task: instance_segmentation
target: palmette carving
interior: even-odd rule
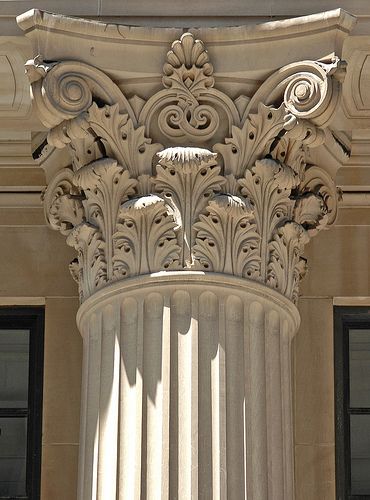
[[[317,166],[307,164],[307,150],[321,145],[325,137],[323,126],[329,124],[338,97],[339,81],[335,78],[341,67],[339,61],[305,61],[286,66],[263,82],[253,97],[239,96],[235,101],[217,88],[212,64],[204,44],[188,32],[173,43],[163,66],[163,88],[146,100],[134,95],[128,99],[108,76],[91,66],[70,61],[47,63],[37,60],[27,65],[37,107],[44,124],[49,127],[48,142],[58,148],[67,147],[71,153],[72,167],[60,171],[49,185],[44,195],[45,212],[50,226],[67,235],[69,244],[76,249],[78,256],[70,265],[71,273],[79,284],[81,301],[102,287],[117,280],[173,269],[180,272],[189,269],[229,274],[261,282],[285,295],[295,302],[298,298],[298,284],[307,267],[302,254],[309,238],[335,221],[337,210],[338,193],[329,174]],[[179,143],[209,147],[172,147]]]
[[[229,133],[233,124],[240,125],[240,116],[236,105],[228,96],[214,88],[213,68],[203,42],[195,39],[192,33],[184,33],[179,40],[175,41],[167,55],[163,70],[163,84],[165,89],[160,91],[150,98],[140,111],[139,123],[145,123],[147,133],[151,132],[153,124],[157,124],[164,137],[176,142],[204,143],[213,138],[220,128],[224,128],[225,119]]]
[[[198,142],[212,137],[219,125],[219,115],[211,106],[200,103],[202,92],[214,86],[213,67],[209,62],[209,58],[202,41],[194,39],[193,34],[185,33],[181,38],[172,44],[172,50],[168,52],[164,70],[163,82],[164,86],[177,92],[177,102],[162,109],[159,115],[159,126],[164,135],[171,137],[191,137]]]

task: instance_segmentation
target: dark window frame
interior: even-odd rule
[[[360,409],[362,408],[351,409],[349,402],[349,331],[351,328],[360,329],[370,329],[370,307],[355,306],[351,307],[347,306],[334,306],[334,368],[335,390],[335,434],[336,456],[336,500],[370,500],[370,495],[352,495],[350,491],[351,479],[350,414],[370,414],[370,409]]]
[[[27,496],[22,496],[12,497],[12,500],[24,499],[25,500],[40,500],[41,468],[42,408],[43,388],[44,342],[44,332],[45,314],[44,307],[22,306],[14,306],[12,307],[0,307],[0,329],[28,329],[30,333],[29,360],[28,409],[0,409],[0,416],[10,416],[15,418],[25,416],[27,416],[27,450],[26,473],[26,486]],[[9,499],[9,497],[0,497],[0,500]]]

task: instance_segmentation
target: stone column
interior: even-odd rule
[[[79,499],[175,499],[293,499],[293,476],[290,354],[292,338],[298,326],[299,317],[295,306],[281,295],[261,284],[230,276],[198,272],[167,272],[118,282],[96,293],[82,305],[78,315],[78,322],[84,343],[84,364],[81,433]]]
[[[243,106],[216,88],[211,64],[203,43],[187,33],[173,44],[163,67],[163,89],[138,104],[140,98],[128,100],[104,73],[85,64],[67,61],[45,64],[39,59],[27,64],[36,106],[49,131],[48,144],[57,148],[69,147],[72,165],[55,173],[43,197],[49,226],[62,232],[78,254],[69,268],[79,285],[81,304],[77,319],[84,343],[84,356],[78,500],[180,499],[294,500],[291,380],[291,341],[299,325],[297,306],[299,281],[305,271],[304,246],[314,234],[335,221],[338,193],[327,171],[307,161],[309,150],[331,137],[328,128],[339,96],[339,59],[325,62],[304,61],[282,68],[268,79]]]

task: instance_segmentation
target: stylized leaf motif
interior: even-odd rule
[[[151,139],[145,137],[144,132],[144,126],[135,127],[132,121],[127,114],[120,114],[118,104],[110,106],[106,105],[100,109],[94,102],[88,111],[88,121],[90,126],[103,143],[106,150],[106,155],[110,157],[115,158],[120,165],[129,171],[132,177],[137,177],[144,174],[148,175],[152,175],[152,160],[155,154],[164,147],[160,144],[151,144]]]
[[[277,109],[260,103],[258,107],[258,113],[249,115],[241,129],[236,126],[232,126],[232,138],[225,138],[225,144],[216,144],[213,149],[223,156],[225,168],[225,174],[232,174],[238,178],[242,177],[246,169],[254,165],[255,161],[267,155],[274,140],[282,130],[291,128],[296,119],[287,113],[286,109],[283,104]]]
[[[233,174],[225,175],[225,177],[226,181],[223,187],[224,191],[227,193],[238,196],[241,194],[241,187],[236,178]]]
[[[266,281],[267,265],[269,258],[268,244],[272,239],[277,227],[292,217],[294,202],[289,198],[292,188],[296,186],[299,181],[298,177],[291,168],[280,164],[273,160],[265,159],[257,162],[251,170],[246,170],[244,177],[238,181],[242,188],[242,194],[248,197],[254,206],[257,231],[261,238],[261,279]]]
[[[220,169],[215,158],[215,154],[203,149],[193,148],[170,148],[159,154],[160,159],[157,168],[157,175],[154,179],[155,188],[173,208],[176,220],[181,229],[179,237],[182,250],[181,265],[189,268],[193,262],[192,249],[195,239],[194,223],[198,220],[199,216],[205,209],[209,199],[214,193],[220,191],[225,179],[219,175]]]
[[[87,221],[100,229],[104,243],[105,257],[107,264],[107,271],[108,279],[111,279],[113,274],[112,267],[113,248],[112,247],[112,237],[115,231],[120,204],[135,193],[135,187],[137,183],[136,179],[131,179],[128,171],[119,166],[115,160],[107,158],[93,163],[84,167],[77,172],[75,176],[75,183],[84,191],[86,198],[83,202]]]
[[[163,69],[163,83],[165,87],[180,90],[188,89],[190,94],[195,94],[203,89],[214,86],[213,68],[210,63],[208,54],[202,41],[194,39],[194,36],[190,33],[184,33],[179,40],[174,41],[170,50],[167,54],[167,59]]]
[[[91,295],[108,281],[107,272],[107,265],[105,257],[105,243],[102,238],[101,232],[95,227],[88,223],[82,223],[73,229],[67,238],[67,242],[70,246],[74,247],[78,254],[78,258],[79,272],[78,270],[81,298],[85,299]],[[74,274],[76,274],[76,269],[73,267]]]
[[[306,154],[304,146],[303,147],[302,142],[291,139],[285,134],[278,142],[275,148],[271,153],[271,157],[281,163],[288,165],[296,172],[300,179],[302,179],[304,175],[304,171],[306,166]]]
[[[298,299],[298,288],[300,279],[303,277],[305,270],[305,260],[300,258],[305,244],[308,242],[309,238],[302,226],[294,222],[289,222],[278,229],[269,245],[270,258],[268,267],[267,284],[292,300],[296,303]]]
[[[179,260],[180,248],[177,244],[175,229],[176,225],[169,208],[162,199],[154,195],[150,195],[125,202],[120,208],[117,226],[117,230],[113,236],[114,243],[113,272],[115,278],[145,274],[167,269],[170,265]]]
[[[212,271],[247,277],[255,279],[259,277],[260,263],[260,236],[255,232],[256,227],[253,221],[253,209],[247,200],[232,195],[220,194],[210,201],[207,209],[208,215],[200,214],[200,221],[195,224],[194,228],[197,233],[196,242],[193,250],[195,259],[200,262],[201,268]]]
[[[283,136],[279,137],[274,147],[270,153],[271,157],[291,167],[298,175],[301,181],[304,180],[306,164],[306,155],[309,147],[312,148],[316,147],[322,144],[325,139],[325,135],[324,131],[320,129],[310,122],[302,119],[297,119],[293,128],[285,132]]]
[[[69,120],[65,120],[49,131],[47,138],[48,144],[55,146],[57,148],[62,148],[67,146],[70,154],[74,171],[100,158],[102,153],[99,147],[100,145],[96,140],[87,120],[88,114],[85,112]]]
[[[78,190],[73,184],[73,172],[68,167],[60,170],[50,183],[43,194],[44,210],[46,219],[52,228],[60,231],[63,235],[68,235],[73,228],[83,221],[84,213],[80,194]]]
[[[304,180],[300,183],[299,192],[301,195],[310,192],[322,198],[326,206],[327,218],[327,225],[334,223],[337,215],[339,194],[338,190],[329,174],[320,167],[313,165],[308,165],[305,171]]]
[[[307,193],[297,199],[294,210],[294,221],[303,226],[307,231],[310,237],[314,235],[326,226],[328,218],[326,205],[322,197],[311,193]]]

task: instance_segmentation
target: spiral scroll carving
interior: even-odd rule
[[[126,98],[112,80],[100,70],[84,63],[72,61],[65,61],[57,63],[43,63],[39,58],[26,62],[26,71],[31,76],[33,95],[42,123],[51,129],[65,120],[70,120],[80,115],[88,109],[95,99],[109,104],[117,103],[121,112],[126,111],[136,123],[135,116]]]
[[[339,98],[339,83],[335,77],[336,70],[342,69],[338,57],[334,57],[330,62],[303,61],[285,66],[266,80],[252,98],[244,114],[244,119],[251,113],[256,111],[259,103],[262,102],[267,105],[280,103],[282,99],[288,111],[298,118],[310,120],[318,126],[326,126],[332,117]]]

